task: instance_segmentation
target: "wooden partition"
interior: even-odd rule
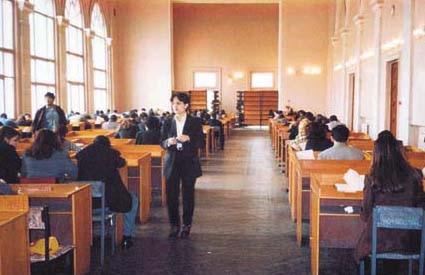
[[[14,192],[24,194],[28,196],[30,206],[49,206],[51,229],[51,234],[57,238],[60,244],[74,246],[74,274],[84,274],[88,272],[90,268],[90,257],[91,255],[90,248],[92,240],[92,202],[90,185],[84,184],[33,184],[29,185],[11,184],[11,187]]]
[[[20,274],[25,275],[30,274],[29,239],[28,236],[28,215],[29,205],[28,196],[24,195],[18,195],[12,196],[0,196],[0,274]]]

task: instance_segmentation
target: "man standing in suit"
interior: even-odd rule
[[[162,147],[168,151],[165,156],[164,173],[166,181],[166,188],[167,204],[170,226],[170,231],[169,238],[174,238],[178,237],[187,238],[190,234],[195,203],[195,190],[194,190],[196,179],[202,175],[198,153],[198,149],[203,147],[204,139],[201,122],[198,118],[195,118],[187,114],[190,99],[188,95],[184,93],[174,93],[170,99],[175,116],[165,121],[161,132]],[[179,211],[179,203],[180,183],[181,183],[183,203],[183,225],[181,226]]]

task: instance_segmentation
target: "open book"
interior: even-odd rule
[[[314,160],[315,158],[313,150],[303,150],[305,151],[300,151],[296,152],[296,155],[299,160]]]
[[[341,192],[355,192],[362,191],[364,187],[364,180],[365,176],[360,174],[356,171],[352,169],[349,169],[344,175],[344,181],[347,183],[341,184],[335,184],[336,189]]]

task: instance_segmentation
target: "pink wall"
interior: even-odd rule
[[[172,84],[171,25],[171,16],[170,1],[146,0],[128,0],[115,3],[116,15],[113,21],[114,37],[114,65],[115,97],[116,107],[120,110],[143,107],[169,109],[169,100]]]
[[[282,78],[282,91],[283,105],[289,104],[297,109],[303,109],[319,113],[327,113],[327,70],[329,38],[331,29],[329,22],[329,7],[326,2],[320,1],[315,2],[311,1],[305,1],[292,0],[285,1],[282,7],[283,30],[282,49],[282,63],[283,67]],[[304,66],[316,66],[322,69],[321,75],[306,75],[301,72]],[[288,75],[285,70],[289,67],[293,67],[296,71],[296,75]]]
[[[174,68],[174,90],[188,90],[193,88],[193,70],[207,68],[221,70],[222,108],[234,113],[236,104],[236,91],[249,89],[249,73],[254,70],[273,70],[277,72],[278,48],[279,9],[277,4],[173,4],[173,36]],[[235,72],[244,72],[244,78],[230,82],[229,77]]]

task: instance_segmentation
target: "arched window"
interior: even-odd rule
[[[85,99],[84,76],[84,64],[83,19],[81,10],[79,0],[67,0],[65,8],[65,16],[69,21],[69,25],[66,31],[67,70],[67,83],[68,105],[68,111],[76,111],[81,113],[85,111]]]
[[[106,110],[108,106],[108,58],[107,54],[106,33],[106,26],[105,21],[98,4],[95,4],[93,10],[91,18],[91,29],[96,33],[92,40],[93,66],[94,70],[93,74],[94,82],[94,106],[96,110]]]
[[[38,108],[44,104],[44,96],[46,92],[50,92],[55,93],[56,77],[55,38],[55,15],[54,0],[31,0],[30,2],[34,4],[34,12],[30,14],[31,68],[32,110],[34,114]]]
[[[13,37],[14,31],[14,21],[13,2],[10,0],[0,0],[0,113],[7,113],[9,117],[15,117],[15,89],[14,66],[14,41]]]

